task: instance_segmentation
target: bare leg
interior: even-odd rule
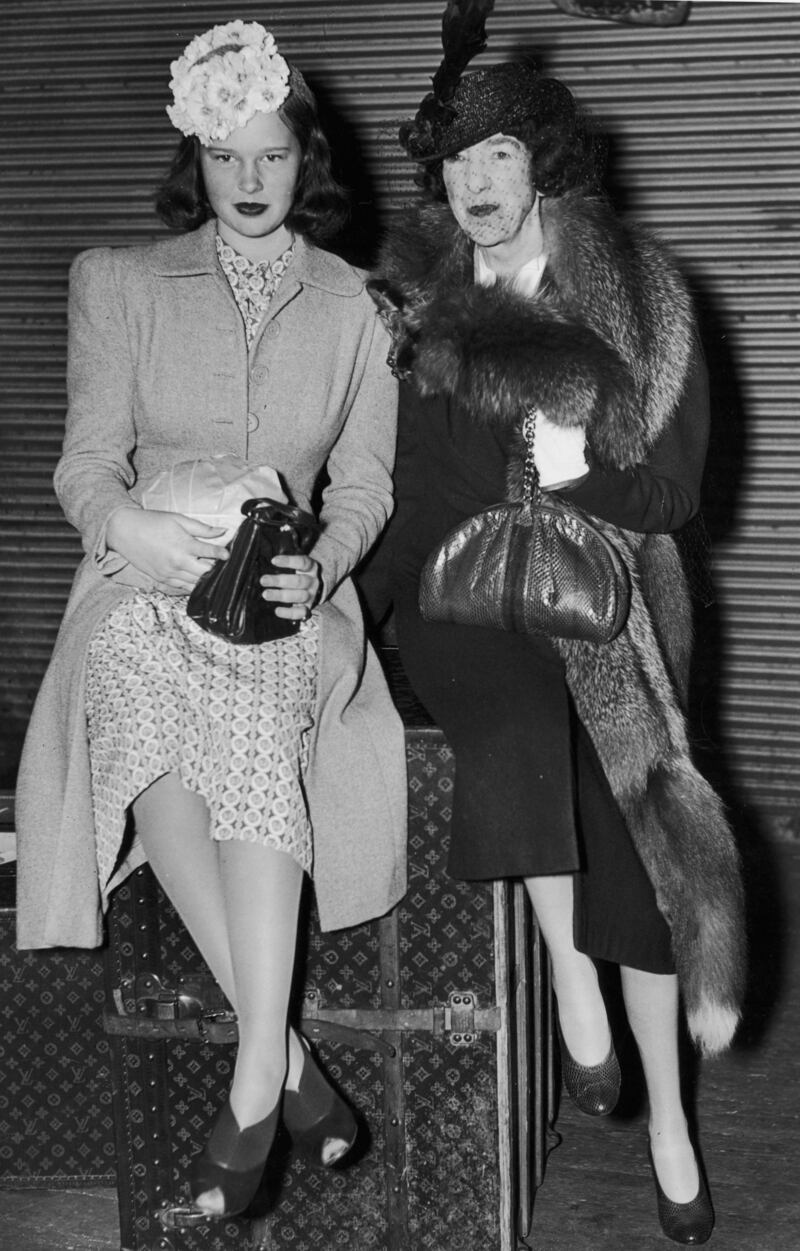
[[[232,962],[219,852],[221,845],[209,837],[207,808],[204,799],[183,786],[177,776],[168,773],[155,782],[134,801],[133,807],[137,830],[154,873],[181,917],[204,959],[235,1011],[239,1012]],[[289,1088],[296,1090],[304,1060],[303,1048],[294,1030],[289,1030]]]
[[[589,957],[575,948],[573,937],[573,878],[571,874],[534,877],[525,879],[525,884],[551,959],[554,990],[558,1004],[559,1022],[567,1049],[579,1064],[590,1066],[601,1064],[607,1058],[611,1044],[611,1034],[595,965]]]
[[[239,873],[234,868],[224,871],[234,845],[213,842],[208,833],[208,810],[203,799],[183,786],[174,774],[166,774],[134,800],[135,826],[154,872],[173,903],[203,957],[238,1016],[242,1016],[241,994],[234,973],[228,902],[237,899],[233,909],[246,929],[251,909],[240,907]],[[289,1032],[289,1088],[297,1088],[304,1057],[303,1048],[293,1030]],[[280,852],[271,852],[278,859],[275,871],[280,882],[286,874],[303,879],[298,867]],[[294,881],[287,889],[279,888],[297,927],[297,893]],[[256,885],[260,878],[250,863],[249,852],[243,852],[249,866],[244,874]],[[280,915],[280,908],[271,910],[276,920]],[[252,894],[259,899],[263,899],[257,887]],[[262,967],[264,982],[270,973]],[[268,867],[263,876],[272,876]],[[248,946],[240,940],[239,947]]]
[[[622,986],[628,1018],[641,1056],[650,1105],[649,1129],[653,1158],[659,1182],[668,1198],[677,1203],[690,1203],[698,1193],[699,1177],[696,1159],[689,1137],[686,1118],[681,1098],[678,1046],[678,984],[676,975],[653,974],[622,966],[621,971]]]
[[[167,773],[137,797],[133,805],[137,832],[154,873],[189,931],[205,961],[234,1009],[238,1011],[219,862],[218,844],[210,839],[207,807],[202,797],[184,787],[175,775]]]
[[[239,1044],[231,1094],[231,1106],[241,1128],[261,1120],[276,1104],[287,1073],[287,1018],[295,955],[302,869],[290,855],[257,844],[235,840],[219,844],[222,885],[235,983],[239,1032]]]
[[[137,830],[155,873],[238,1015],[239,1043],[230,1096],[230,1107],[240,1131],[262,1122],[277,1104],[287,1072],[287,1012],[294,960],[302,870],[291,857],[262,845],[237,841],[217,843],[209,838],[207,806],[200,797],[183,787],[176,775],[165,775],[133,803]],[[213,1213],[223,1211],[226,1197],[216,1187],[197,1197],[199,1205]],[[297,1036],[291,1036],[298,1072],[302,1068],[303,1054]]]

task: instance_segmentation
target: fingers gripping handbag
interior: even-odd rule
[[[304,554],[311,548],[320,528],[313,516],[294,506],[267,499],[249,499],[240,507],[244,517],[232,542],[227,560],[218,560],[198,581],[189,597],[186,613],[203,629],[237,644],[257,644],[289,636],[300,628],[300,621],[275,616],[275,603],[264,600],[260,577],[273,570],[272,559],[277,554]]]
[[[515,632],[605,643],[616,637],[626,622],[630,601],[630,584],[627,569],[614,545],[577,508],[540,489],[533,454],[536,410],[530,409],[524,421],[526,456],[522,502],[505,503],[486,509],[454,528],[427,558],[419,580],[419,608],[424,619],[499,628]]]

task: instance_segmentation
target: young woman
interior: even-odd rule
[[[725,1047],[737,1022],[743,974],[741,891],[736,851],[717,798],[691,765],[681,709],[690,635],[685,581],[671,537],[697,510],[708,432],[707,379],[685,286],[661,245],[620,221],[596,190],[591,144],[569,90],[522,61],[461,74],[471,52],[482,46],[485,4],[449,5],[444,20],[445,58],[416,116],[400,129],[400,143],[419,167],[427,201],[403,215],[387,241],[373,290],[395,335],[393,359],[402,378],[396,483],[398,507],[379,562],[389,564],[400,651],[412,685],[453,746],[457,763],[450,862],[452,874],[468,879],[523,878],[550,953],[562,1041],[562,1072],[568,1092],[588,1115],[611,1113],[619,1094],[620,1073],[594,959],[619,964],[628,1017],[641,1054],[650,1102],[649,1143],[662,1227],[676,1242],[701,1243],[712,1234],[713,1210],[682,1107],[678,1054],[679,989],[684,993],[691,1031],[706,1052]],[[500,499],[520,497],[523,419],[535,409],[534,456],[541,484],[599,518],[626,557],[633,585],[632,613],[620,637],[604,647],[424,619],[418,603],[421,566],[452,528]],[[478,11],[478,37],[463,34],[469,12]]]
[[[192,1170],[191,1191],[198,1205],[213,1216],[243,1211],[257,1188],[281,1115],[294,1140],[324,1166],[342,1157],[355,1139],[356,1118],[323,1078],[301,1038],[286,1026],[303,874],[313,874],[323,928],[350,925],[385,912],[403,894],[405,879],[405,775],[402,730],[364,631],[350,575],[390,516],[397,388],[386,365],[388,339],[359,272],[316,245],[340,228],[344,206],[309,87],[261,25],[236,21],[198,36],[173,65],[171,119],[184,135],[157,204],[162,216],[181,235],[149,246],[86,251],[73,264],[70,288],[69,413],[55,491],[87,549],[32,719],[19,778],[19,943],[24,947],[97,944],[108,895],[133,867],[148,859],[238,1015],[239,1044],[230,1096]],[[308,511],[323,479],[319,537],[310,554],[277,558],[280,572],[262,579],[264,598],[299,628],[286,638],[256,646],[234,644],[205,632],[186,615],[187,595],[215,560],[226,557],[222,498],[198,504],[180,490],[209,468],[225,479],[219,496],[281,495]],[[148,507],[153,487],[167,473],[175,497],[170,510]]]

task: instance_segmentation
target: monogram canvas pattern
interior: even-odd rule
[[[14,939],[14,912],[0,913],[0,998],[3,1024],[0,1039],[0,1185],[45,1186],[114,1185],[115,1170],[109,1045],[102,1028],[103,994],[102,956],[96,951],[16,951]]]

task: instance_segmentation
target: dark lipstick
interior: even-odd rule
[[[255,202],[240,202],[235,205],[236,210],[240,213],[247,216],[256,216],[266,211],[266,205]]]

